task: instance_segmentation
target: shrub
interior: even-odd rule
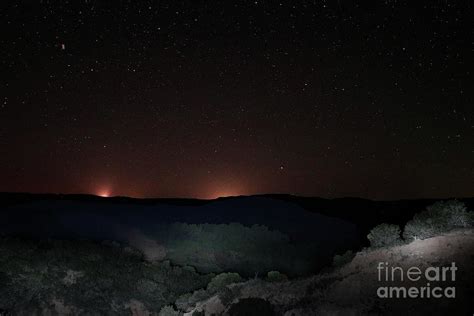
[[[283,274],[278,271],[271,271],[267,273],[267,275],[266,280],[269,282],[278,282],[287,281],[288,279],[288,277],[284,274]]]
[[[383,223],[373,228],[370,232],[367,237],[369,240],[372,247],[383,247],[397,245],[401,244],[400,232],[400,227],[397,225]]]
[[[191,294],[192,293],[187,293],[182,295],[177,299],[175,303],[178,309],[185,311],[192,307],[197,303],[201,301],[203,301],[207,299],[211,296],[206,290],[200,289],[196,291],[195,291]]]
[[[218,296],[221,302],[226,306],[230,304],[234,299],[241,296],[242,291],[241,287],[236,286],[234,287],[226,287],[219,291]]]
[[[172,306],[168,305],[162,308],[159,313],[158,316],[178,316],[182,315],[181,313],[175,310]]]
[[[469,227],[473,227],[474,225],[474,212],[472,211],[467,213],[469,214],[467,215],[469,220]]]
[[[183,268],[171,265],[167,262],[152,263],[144,262],[141,257],[118,247],[111,247],[88,241],[66,241],[52,240],[47,249],[36,241],[8,238],[0,239],[0,309],[10,310],[15,314],[41,314],[40,310],[54,299],[61,301],[64,305],[76,308],[86,315],[101,315],[110,314],[110,309],[114,302],[129,302],[133,300],[143,302],[145,309],[159,311],[163,306],[171,304],[181,295],[205,287],[214,276],[198,274],[191,267]],[[115,315],[129,314],[132,307],[122,304],[117,307]],[[81,274],[72,282],[66,277],[74,271]],[[32,308],[27,312],[25,308]]]
[[[237,273],[221,273],[213,278],[210,282],[207,287],[207,291],[211,293],[214,293],[230,284],[235,283],[242,282],[243,280],[239,274]]]
[[[147,239],[159,240],[159,244],[166,248],[166,258],[176,265],[190,265],[195,267],[197,271],[204,273],[220,273],[228,271],[234,271],[246,277],[251,277],[256,273],[265,275],[268,271],[277,270],[290,274],[299,275],[311,272],[313,268],[313,252],[308,249],[312,245],[293,243],[287,234],[261,225],[246,226],[239,223],[221,224],[190,224],[177,222],[155,225],[153,231],[144,233]]]
[[[466,207],[462,202],[455,200],[448,201],[441,201],[429,206],[426,210],[415,215],[412,220],[406,224],[403,235],[404,239],[409,241],[419,239],[424,239],[436,236],[443,233],[459,228],[472,227],[473,225],[473,215],[467,211]]]
[[[351,250],[349,250],[344,253],[345,254],[339,255],[336,254],[333,259],[333,266],[336,267],[341,267],[352,261],[355,255]]]

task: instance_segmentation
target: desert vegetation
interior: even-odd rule
[[[466,228],[470,228],[474,226],[474,213],[468,211],[464,204],[457,200],[450,200],[437,202],[418,213],[414,215],[413,219],[407,222],[405,226],[402,234],[399,225],[383,223],[373,228],[370,232],[367,237],[370,242],[371,247],[375,248],[380,247],[394,246],[420,239],[424,239],[432,237],[458,229]]]
[[[473,226],[474,222],[473,212],[469,212],[462,202],[455,200],[451,200],[449,201],[441,201],[429,206],[426,210],[416,214],[411,221],[406,224],[403,235],[404,239],[408,241],[419,239],[425,239],[431,237],[457,229],[471,227]]]
[[[371,230],[367,237],[372,247],[384,247],[399,244],[401,243],[401,235],[400,226],[384,223],[377,226]]]
[[[340,254],[336,254],[333,259],[333,267],[338,268],[343,266],[348,263],[354,258],[355,254],[353,251],[349,250],[344,253],[339,255]]]
[[[153,231],[147,232],[150,237],[158,241],[156,249],[163,247],[164,258],[177,265],[190,265],[196,268],[199,272],[208,273],[220,273],[228,271],[235,271],[246,277],[252,277],[256,275],[265,275],[268,271],[277,270],[292,275],[303,275],[312,272],[317,246],[308,243],[302,244],[293,244],[287,235],[277,230],[271,230],[267,227],[262,225],[245,226],[239,223],[221,224],[199,224],[173,223],[165,225],[156,226]]]
[[[262,226],[246,227],[240,224],[217,225],[176,223],[160,229],[151,243],[144,235],[134,240],[139,244],[143,242],[154,251],[152,256],[134,247],[114,241],[95,242],[84,240],[36,240],[8,237],[0,237],[0,311],[12,311],[25,314],[51,313],[68,314],[95,314],[138,315],[150,313],[165,316],[221,314],[234,315],[251,315],[252,306],[257,306],[261,315],[292,310],[299,316],[317,307],[322,312],[339,310],[342,306],[330,306],[324,301],[317,306],[312,303],[328,296],[337,301],[350,295],[329,292],[330,288],[343,292],[352,285],[345,278],[358,278],[361,269],[373,267],[378,260],[415,260],[426,260],[424,256],[447,259],[461,251],[472,249],[472,212],[468,212],[463,204],[455,200],[433,204],[408,222],[402,231],[397,224],[381,224],[373,228],[368,237],[371,247],[355,254],[351,250],[335,255],[332,267],[317,275],[301,278],[288,277],[284,270],[293,264],[311,267],[310,255],[304,253],[305,248],[294,246],[286,235]],[[439,238],[435,247],[430,247],[429,237]],[[372,303],[361,307],[363,312],[369,311]],[[452,242],[460,243],[456,248],[450,246]],[[469,232],[458,235],[460,229]],[[399,245],[397,252],[390,250]],[[420,254],[419,258],[412,253]]]
[[[35,314],[39,308],[68,311],[73,314],[82,313],[89,314],[107,314],[111,312],[118,315],[129,315],[130,309],[160,310],[162,306],[174,302],[180,295],[206,286],[212,279],[213,275],[197,273],[192,266],[173,266],[167,261],[152,263],[144,261],[141,253],[129,247],[113,243],[105,245],[87,241],[69,241],[49,240],[39,242],[15,238],[4,238],[0,239],[0,309],[12,311],[21,311],[25,314]]]
[[[2,237],[0,241],[0,311],[19,311],[24,314],[35,314],[40,312],[66,314],[106,314],[112,312],[117,315],[142,314],[151,311],[160,311],[159,315],[182,315],[182,311],[191,309],[200,302],[217,295],[223,303],[238,295],[227,286],[249,280],[235,272],[213,273],[199,273],[193,266],[175,266],[168,260],[149,262],[141,251],[126,245],[113,241],[95,242],[84,240],[47,240],[37,241],[22,238]],[[275,283],[287,281],[288,277],[278,271],[273,270],[261,276],[262,282]],[[244,304],[236,309],[246,308]]]

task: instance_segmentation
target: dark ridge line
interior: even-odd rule
[[[78,193],[41,193],[19,192],[0,192],[0,199],[6,197],[33,197],[39,199],[70,199],[74,200],[87,199],[98,201],[108,200],[115,201],[133,201],[137,202],[141,201],[160,202],[177,202],[181,201],[188,202],[197,202],[206,203],[216,201],[245,198],[258,197],[282,199],[316,200],[325,201],[365,201],[379,203],[404,202],[417,201],[438,201],[455,199],[462,200],[467,200],[474,199],[474,197],[441,197],[437,198],[431,197],[394,199],[384,200],[376,200],[367,198],[347,196],[346,197],[326,198],[315,196],[304,196],[281,193],[255,194],[249,195],[241,195],[220,197],[212,199],[193,198],[183,197],[143,197],[145,198],[118,195],[116,196],[104,197],[92,194]]]

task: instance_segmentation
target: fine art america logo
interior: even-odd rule
[[[453,261],[450,266],[441,267],[431,266],[424,269],[415,266],[409,267],[391,266],[386,262],[379,262],[377,267],[378,273],[378,281],[385,284],[390,283],[398,283],[403,282],[404,285],[413,282],[418,282],[412,286],[380,286],[377,290],[377,296],[380,298],[455,298],[455,286],[442,286],[447,282],[455,282],[457,266]],[[417,285],[422,283],[422,287]]]

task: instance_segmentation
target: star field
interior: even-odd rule
[[[467,1],[366,1],[363,5],[347,1],[168,1],[43,1],[36,3],[18,3],[11,1],[0,5],[0,23],[3,35],[0,39],[0,191],[83,193],[145,197],[190,197],[211,198],[224,195],[268,193],[286,193],[327,197],[354,196],[379,199],[474,196],[474,145],[473,68],[474,30],[472,5]]]

